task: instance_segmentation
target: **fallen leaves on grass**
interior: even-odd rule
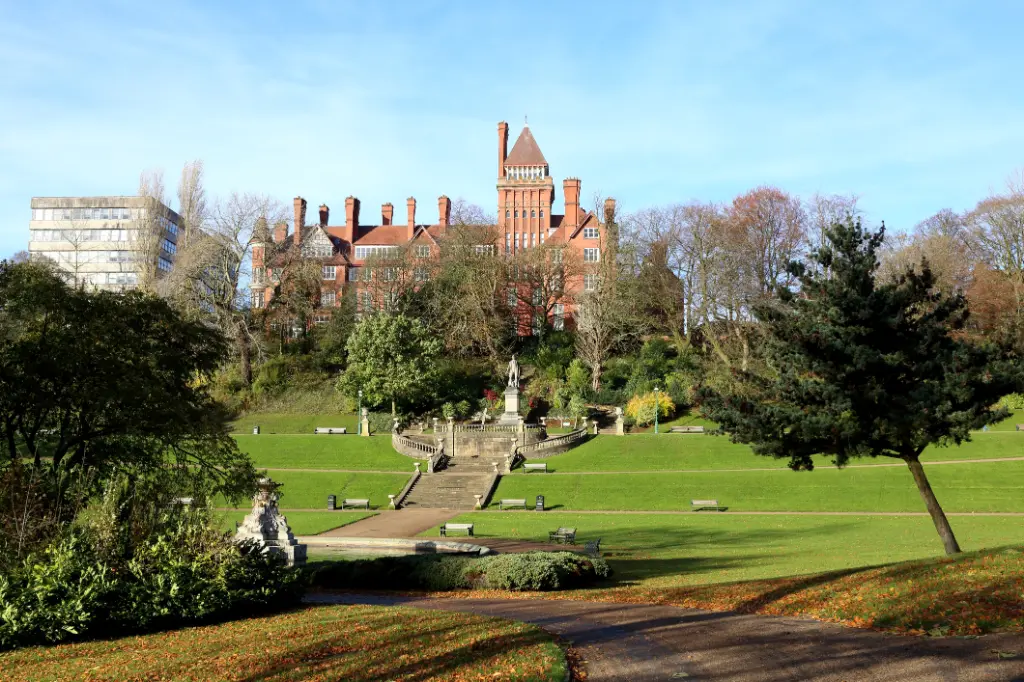
[[[544,682],[564,679],[567,670],[562,648],[546,633],[532,625],[471,615],[389,607],[329,606],[305,608],[291,613],[109,641],[31,648],[0,654],[0,666],[9,682],[95,682],[147,680],[174,682],[235,682],[257,679],[269,682],[347,680],[510,680]]]

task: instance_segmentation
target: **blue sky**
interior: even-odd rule
[[[968,209],[1024,165],[1024,49],[1020,41],[1024,2],[545,2],[487,3],[465,0],[398,2],[91,3],[0,0],[0,258],[26,247],[31,196],[135,193],[140,170],[163,167],[170,189],[186,160],[203,158],[211,195],[237,190],[269,193],[287,204],[296,194],[331,206],[335,224],[349,194],[361,197],[365,222],[374,222],[380,203],[391,200],[402,215],[406,196],[418,197],[422,221],[434,220],[438,194],[460,197],[495,210],[496,122],[505,119],[517,135],[525,114],[559,184],[567,174],[582,178],[583,196],[614,195],[624,210],[697,199],[724,201],[757,185],[773,184],[795,194],[857,193],[869,219],[902,230],[942,208]]]

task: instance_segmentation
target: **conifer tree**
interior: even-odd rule
[[[749,443],[757,454],[789,459],[792,470],[813,469],[812,454],[831,455],[840,468],[853,457],[892,457],[906,462],[948,555],[961,551],[919,459],[928,444],[954,445],[970,439],[970,431],[1007,417],[1004,411],[992,408],[1002,396],[1021,389],[1022,381],[1021,361],[1012,352],[993,343],[968,343],[961,334],[968,316],[967,302],[961,294],[941,292],[926,261],[887,284],[876,279],[885,225],[876,233],[866,232],[857,220],[833,225],[823,246],[811,256],[811,264],[794,263],[789,266],[797,285],[779,291],[779,299],[758,305],[754,312],[766,332],[765,354],[770,376],[738,372],[733,387],[722,393],[705,387],[697,392],[704,412],[737,442]]]

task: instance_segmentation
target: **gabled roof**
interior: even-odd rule
[[[513,147],[505,162],[505,166],[528,166],[547,165],[547,162],[539,148],[528,126],[524,127]]]

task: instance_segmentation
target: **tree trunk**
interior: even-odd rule
[[[252,377],[251,354],[247,334],[245,329],[244,322],[239,321],[236,330],[236,342],[238,347],[241,377],[245,386],[249,388],[252,384]]]
[[[392,411],[391,414],[393,418],[396,414],[396,403],[394,399],[391,400]]]
[[[917,454],[904,457],[928,511],[943,543],[946,554],[951,555],[957,554],[961,551],[954,534],[944,513],[934,494]]]
[[[592,390],[597,391],[600,389],[601,368],[601,363],[596,363],[591,366],[591,384]]]

